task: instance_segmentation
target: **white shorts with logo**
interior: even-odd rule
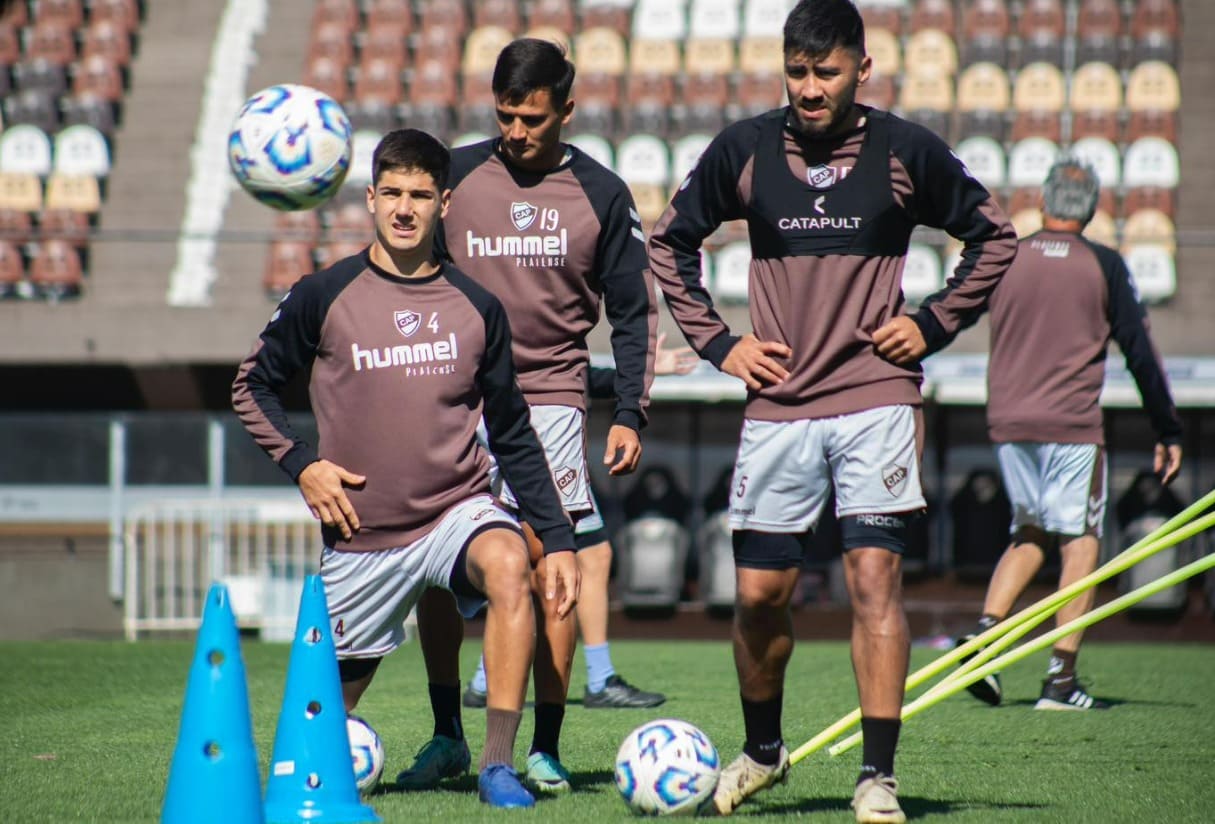
[[[997,444],[996,450],[1004,485],[1012,506],[1011,532],[1025,526],[1037,527],[1049,533],[1067,536],[1093,535],[1099,538],[1102,534],[1107,495],[1107,472],[1104,449],[1096,444],[1072,444],[1012,442]]]
[[[325,588],[338,658],[380,657],[390,652],[404,641],[404,621],[426,588],[433,587],[449,589],[453,567],[462,550],[479,532],[496,527],[521,531],[516,519],[496,505],[490,495],[478,495],[450,509],[427,535],[407,546],[369,552],[349,552],[325,548],[322,553],[320,572]],[[461,614],[471,618],[484,604],[484,600],[455,595]]]
[[[531,424],[545,452],[560,499],[567,513],[573,514],[586,513],[595,509],[591,495],[585,453],[585,416],[582,410],[573,407],[557,405],[532,405],[530,409]],[[502,475],[496,459],[488,445],[487,433],[483,420],[478,429],[478,436],[489,454],[491,462],[490,476],[492,490],[506,506],[518,510],[518,502]]]
[[[777,422],[745,419],[733,476],[728,525],[734,530],[753,530],[780,533],[801,533],[816,526],[833,486],[836,494],[836,516],[914,512],[925,507],[918,464],[915,409],[906,405],[891,405],[835,417]]]

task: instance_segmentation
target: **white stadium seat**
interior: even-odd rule
[[[40,177],[48,177],[52,170],[52,147],[50,139],[43,130],[31,124],[17,124],[6,129],[0,137],[0,172],[6,172],[36,175]]]
[[[739,0],[692,0],[689,12],[689,28],[691,37],[696,38],[737,40],[740,27],[739,14]]]
[[[638,0],[633,12],[632,31],[632,39],[646,39],[669,40],[680,42],[687,38],[687,11],[686,0]]]
[[[91,175],[103,179],[109,175],[111,164],[109,149],[104,135],[92,126],[80,124],[67,127],[58,133],[54,140],[54,171],[74,175]]]
[[[1103,188],[1117,188],[1121,182],[1121,156],[1116,146],[1110,141],[1102,137],[1092,136],[1077,140],[1069,149],[1070,154],[1092,165]]]
[[[617,172],[626,183],[650,184],[664,186],[668,185],[671,179],[670,159],[666,144],[656,136],[645,134],[636,134],[624,139],[617,147]]]
[[[590,157],[609,169],[615,170],[614,152],[610,142],[605,138],[599,135],[590,133],[583,133],[569,138],[568,142],[579,149]]]
[[[1180,173],[1178,155],[1175,147],[1164,138],[1148,136],[1138,139],[1128,147],[1123,166],[1123,184],[1128,187],[1150,186],[1165,188],[1174,188],[1178,186]]]
[[[783,24],[792,4],[787,0],[745,0],[742,15],[742,26],[744,35],[750,37],[760,36],[767,37],[781,37],[783,33]]]
[[[1007,178],[1007,160],[1002,146],[995,140],[986,136],[974,136],[962,140],[955,149],[956,154],[975,177],[989,190],[998,189],[1004,186]]]
[[[902,274],[902,289],[905,297],[909,302],[917,304],[922,300],[940,289],[943,284],[940,256],[933,248],[924,244],[912,243],[908,249]]]
[[[1059,155],[1059,147],[1052,141],[1043,137],[1029,137],[1015,143],[1009,154],[1008,183],[1014,187],[1024,187],[1039,186],[1044,182],[1050,167]]]
[[[751,259],[751,249],[748,241],[737,241],[724,246],[716,253],[714,263],[714,276],[712,281],[711,292],[714,298],[724,303],[744,304],[748,301],[749,287],[749,275]]]
[[[671,181],[676,182],[682,181],[692,169],[712,140],[712,136],[704,133],[694,133],[685,136],[674,142],[672,146]]]
[[[1173,253],[1167,245],[1145,243],[1128,246],[1122,251],[1142,301],[1149,303],[1162,302],[1172,297],[1176,291],[1176,268]]]

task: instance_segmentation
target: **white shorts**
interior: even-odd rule
[[[507,528],[520,532],[516,519],[496,505],[489,495],[479,495],[457,505],[447,512],[427,535],[407,546],[369,552],[350,552],[325,548],[322,553],[320,572],[325,588],[338,658],[380,657],[392,651],[404,641],[404,621],[426,588],[437,587],[450,590],[451,572],[461,552],[477,534],[489,528]],[[484,600],[455,595],[461,614],[471,617],[485,604]]]
[[[595,509],[591,496],[585,453],[585,416],[582,411],[573,407],[557,405],[530,405],[531,424],[545,452],[560,499],[566,512],[572,515],[589,512]],[[487,432],[483,420],[478,428],[478,437],[489,453],[491,486],[494,492],[505,505],[518,510],[518,501],[502,476],[498,463],[488,445]]]
[[[918,464],[915,409],[906,405],[894,405],[828,418],[776,422],[745,419],[732,482],[728,522],[731,530],[753,530],[778,533],[800,533],[815,528],[834,485],[837,516],[890,514],[918,511],[925,507]]]
[[[1011,532],[1015,533],[1019,527],[1033,526],[1050,533],[1066,536],[1092,535],[1101,538],[1107,497],[1107,472],[1104,448],[1095,444],[1066,444],[1013,442],[997,444],[996,450],[1004,485],[1012,506]]]

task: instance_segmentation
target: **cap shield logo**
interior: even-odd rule
[[[538,213],[538,208],[527,202],[512,202],[510,208],[510,213],[512,222],[517,231],[524,231],[533,223]]]
[[[808,182],[811,187],[820,189],[832,186],[837,182],[838,176],[837,170],[833,167],[822,164],[807,169],[807,176]]]
[[[882,468],[883,483],[888,492],[894,497],[899,497],[905,488],[907,480],[907,468],[894,465],[888,465]]]
[[[403,336],[407,338],[413,335],[419,329],[421,322],[421,316],[419,313],[407,310],[398,310],[394,312],[394,322],[397,329]]]

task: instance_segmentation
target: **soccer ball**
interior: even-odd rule
[[[663,719],[646,723],[630,732],[618,750],[615,767],[615,783],[625,801],[633,811],[645,815],[695,815],[700,805],[713,795],[720,773],[720,764],[717,751],[704,732],[683,720]]]
[[[347,719],[347,731],[357,788],[362,792],[368,792],[375,788],[379,781],[384,767],[385,757],[384,747],[377,733],[365,720],[357,716],[349,715]]]
[[[229,164],[233,174],[242,187],[259,201],[280,210],[291,211],[311,208],[330,198],[342,184],[349,168],[352,154],[352,126],[341,106],[329,96],[306,85],[281,84],[263,89],[248,99],[237,114],[228,139]]]

